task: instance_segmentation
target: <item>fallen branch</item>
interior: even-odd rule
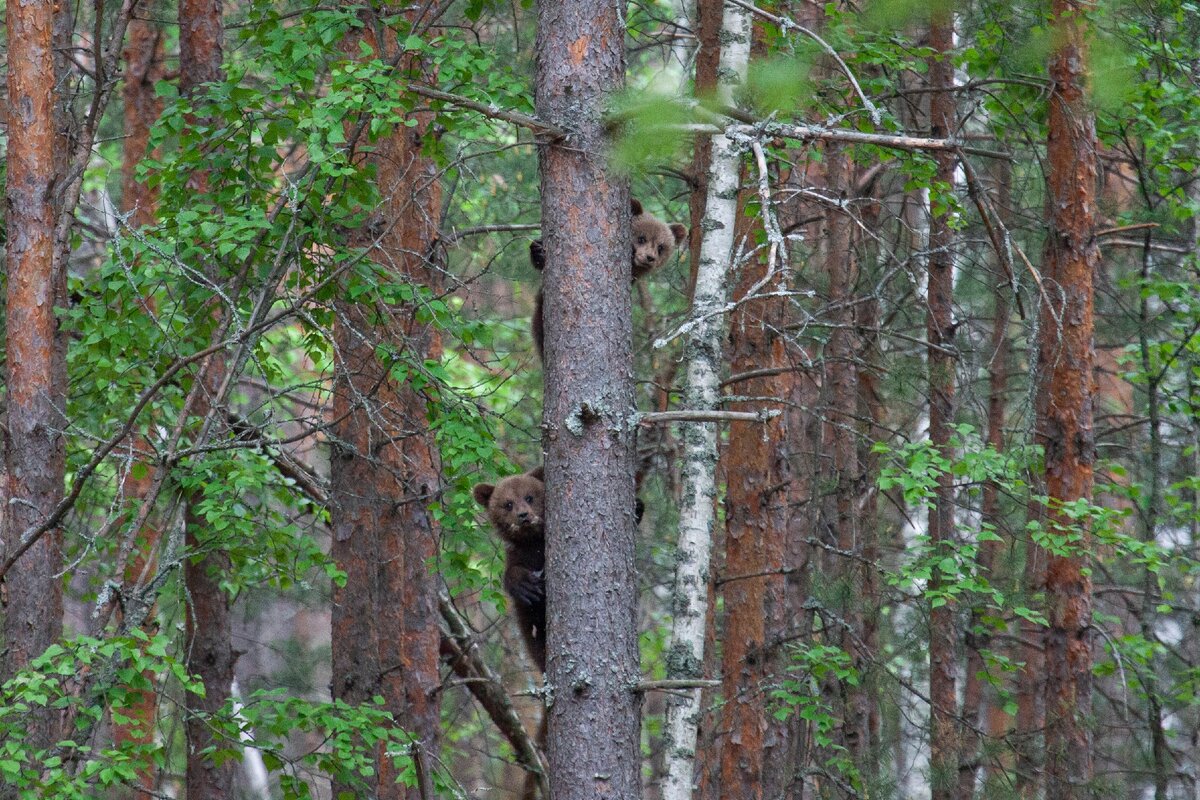
[[[501,681],[488,664],[480,657],[467,625],[451,602],[445,591],[439,593],[439,610],[448,632],[443,632],[441,643],[442,652],[447,661],[513,749],[522,768],[536,775],[542,798],[550,797],[546,770],[537,748],[521,722]]]

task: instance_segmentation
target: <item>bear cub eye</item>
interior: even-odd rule
[[[506,511],[511,511],[513,507],[513,502],[511,501],[507,501],[509,502],[506,502],[504,507]]]
[[[533,500],[533,498],[534,497],[526,495],[525,500],[528,504],[532,504]]]
[[[638,238],[637,243],[640,245],[645,244],[647,240],[645,236],[643,235],[639,235]]]

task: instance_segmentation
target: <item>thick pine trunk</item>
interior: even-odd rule
[[[1069,552],[1047,552],[1045,575],[1048,626],[1043,639],[1045,666],[1045,778],[1047,800],[1065,800],[1090,796],[1092,773],[1092,736],[1090,731],[1092,650],[1091,585],[1088,568],[1089,526],[1087,520],[1071,519],[1062,506],[1092,498],[1095,445],[1093,426],[1094,295],[1093,278],[1099,255],[1095,234],[1097,164],[1095,126],[1085,87],[1087,63],[1085,6],[1075,0],[1054,0],[1057,45],[1050,58],[1049,73],[1053,83],[1049,101],[1047,160],[1047,193],[1050,230],[1046,246],[1044,277],[1050,301],[1040,309],[1037,371],[1036,440],[1044,449],[1046,492],[1050,500],[1043,519],[1051,533],[1079,533]]]
[[[928,346],[929,434],[931,444],[947,462],[955,458],[950,443],[954,418],[955,360],[953,353],[953,258],[954,234],[947,213],[930,215],[926,321]],[[957,637],[955,607],[943,594],[930,609],[930,776],[932,800],[951,800],[957,787],[958,742],[956,682],[957,666]],[[930,45],[934,53],[929,59],[930,107],[930,137],[945,138],[955,134],[956,119],[951,52],[953,45],[953,19],[951,6],[941,6],[934,12],[930,32]],[[950,555],[955,538],[953,475],[946,470],[938,476],[933,505],[929,513],[929,537],[935,563],[943,556]],[[954,184],[955,155],[947,151],[933,154],[936,166],[935,181],[945,188]],[[931,592],[938,592],[956,576],[946,576],[935,566],[929,586]]]
[[[62,162],[55,127],[58,98],[54,52],[55,4],[49,2],[7,3],[7,88],[6,264],[7,276],[6,317],[7,415],[3,429],[4,486],[0,490],[0,531],[6,551],[16,550],[25,533],[37,528],[63,497],[64,475],[65,342],[54,309],[65,300],[65,266],[56,255],[54,186]],[[0,657],[0,680],[8,680],[61,636],[63,611],[61,531],[56,527],[37,538],[3,579],[4,642]],[[53,723],[57,713],[35,709],[29,712],[26,743],[31,752],[50,746],[56,738]],[[0,796],[12,796],[10,788],[2,788]]]
[[[632,688],[639,681],[634,566],[634,497],[629,202],[626,186],[607,173],[607,142],[601,113],[608,95],[624,86],[624,6],[601,0],[566,0],[538,4],[535,86],[538,117],[572,132],[565,140],[544,142],[539,149],[542,197],[542,228],[546,247],[545,294],[545,384],[543,418],[546,481],[548,682],[554,701],[549,711],[550,783],[555,800],[612,797],[634,800],[641,796],[639,736],[640,698]]]
[[[428,775],[436,762],[440,738],[438,588],[430,567],[436,555],[438,529],[428,510],[439,494],[440,462],[428,423],[428,396],[396,381],[391,371],[402,363],[418,367],[441,356],[441,339],[432,322],[419,320],[417,305],[390,306],[366,298],[356,302],[343,299],[336,302],[335,336],[336,358],[331,465],[332,556],[347,575],[346,586],[335,589],[332,619],[333,697],[357,705],[380,694],[400,726],[417,740],[409,755],[418,761],[421,773]],[[360,166],[373,168],[382,203],[350,237],[350,245],[370,249],[369,257],[395,281],[438,288],[441,274],[430,260],[437,237],[441,192],[434,163],[420,152],[432,118],[428,112],[413,112],[414,127],[402,127],[372,143]],[[345,53],[361,58],[360,43],[387,63],[396,60],[396,36],[375,18],[346,39]],[[369,779],[371,795],[390,800],[420,796],[421,789],[401,785],[391,759],[380,751],[377,774]],[[417,59],[402,60],[398,68],[418,75],[425,66]]]

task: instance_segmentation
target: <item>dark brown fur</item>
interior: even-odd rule
[[[539,468],[527,473],[508,477],[495,484],[477,484],[472,492],[477,502],[486,509],[494,528],[506,544],[506,559],[503,577],[503,585],[512,602],[512,607],[530,656],[544,674],[546,666],[545,626],[546,622],[544,498],[543,469]]]
[[[636,281],[663,264],[670,258],[677,246],[683,242],[688,232],[686,227],[677,223],[667,224],[644,212],[642,205],[635,199],[631,199],[631,255],[632,279]],[[531,321],[531,331],[540,357],[544,355],[543,294],[540,286],[535,299],[534,312]],[[542,271],[545,265],[544,245],[540,239],[530,243],[530,260],[535,269]]]

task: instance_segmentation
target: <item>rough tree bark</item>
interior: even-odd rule
[[[216,743],[207,718],[219,712],[230,698],[236,658],[232,645],[232,619],[228,595],[219,584],[231,567],[227,553],[204,539],[205,521],[197,506],[200,497],[189,497],[185,511],[186,547],[193,556],[185,561],[184,576],[187,593],[186,632],[186,657],[189,672],[198,677],[205,687],[205,695],[187,694],[187,789],[189,796],[221,798],[232,796],[236,763],[228,760],[220,765],[203,750]],[[179,6],[180,66],[180,94],[186,97],[198,96],[201,85],[222,79],[223,25],[221,0],[182,0]],[[192,414],[202,420],[209,418],[225,375],[226,361],[223,353],[216,353],[201,363],[195,378],[203,388],[197,394]],[[192,178],[200,194],[207,190],[208,177],[203,171]]]
[[[3,432],[4,484],[0,492],[0,532],[7,552],[19,547],[23,533],[38,526],[62,499],[64,486],[65,339],[53,309],[65,300],[65,262],[56,257],[55,228],[57,208],[54,187],[62,160],[55,128],[58,99],[54,53],[55,4],[50,2],[6,3],[8,77],[7,86],[6,270],[8,274],[6,304],[7,417]],[[26,667],[61,635],[63,610],[61,530],[53,529],[40,536],[3,580],[4,643],[0,661],[0,681]],[[32,753],[54,743],[54,711],[30,711],[25,743]],[[13,796],[11,787],[4,787],[0,795]]]
[[[1046,557],[1045,586],[1048,625],[1043,639],[1045,672],[1045,776],[1047,800],[1065,800],[1090,796],[1092,772],[1092,739],[1088,720],[1091,704],[1091,583],[1088,570],[1089,525],[1086,519],[1072,518],[1065,505],[1092,500],[1095,445],[1093,426],[1094,295],[1093,278],[1099,255],[1095,234],[1097,162],[1095,124],[1085,86],[1087,65],[1087,6],[1075,0],[1055,0],[1052,7],[1057,33],[1048,68],[1052,84],[1049,102],[1047,156],[1047,194],[1049,223],[1043,280],[1051,297],[1040,309],[1037,373],[1036,440],[1044,449],[1046,493],[1050,500],[1043,519],[1051,533],[1078,533],[1068,552],[1050,550]]]
[[[788,502],[792,476],[786,449],[790,431],[783,417],[772,420],[764,431],[762,423],[732,422],[722,460],[726,484],[725,562],[721,582],[726,614],[722,642],[722,735],[720,747],[722,798],[767,798],[767,778],[783,768],[782,756],[769,758],[787,751],[786,731],[776,730],[774,741],[769,741],[768,693],[774,679],[772,652],[780,647],[771,637],[787,635],[778,629],[785,624],[796,625],[785,604],[785,555],[790,516]],[[760,399],[780,395],[790,401],[798,373],[790,370],[785,333],[790,305],[786,298],[773,297],[742,304],[730,319],[730,372],[735,375],[768,369],[780,369],[780,374],[750,378],[733,386],[731,393]],[[736,297],[742,299],[767,274],[764,260],[756,257],[743,269]],[[730,410],[754,411],[764,406],[761,401],[730,404]]]
[[[714,410],[718,408],[724,325],[722,310],[727,300],[729,275],[736,249],[737,199],[742,159],[737,144],[721,134],[712,140],[705,211],[700,227],[704,231],[696,272],[689,332],[686,341],[685,407],[690,410]],[[718,431],[716,423],[689,423],[683,428],[682,495],[674,590],[672,601],[673,621],[667,648],[667,679],[694,679],[702,677],[708,599],[709,567],[715,521],[716,473]],[[664,800],[685,800],[691,798],[701,691],[697,688],[679,692],[667,704],[666,724]],[[726,3],[723,16],[717,94],[726,103],[732,103],[733,92],[748,66],[751,34],[750,14],[742,8]],[[723,777],[723,796],[729,791]],[[762,643],[760,616],[758,642]]]
[[[948,213],[934,214],[930,209],[927,295],[927,349],[930,443],[947,462],[955,457],[950,443],[954,413],[956,360],[953,354],[953,257],[954,235]],[[930,611],[930,776],[932,800],[951,800],[957,787],[958,741],[956,715],[957,632],[955,606],[942,594]],[[953,46],[953,8],[945,4],[936,6],[931,19],[929,73],[930,95],[930,137],[947,138],[956,131],[956,116],[951,53]],[[935,564],[945,555],[955,539],[953,476],[948,470],[939,474],[929,515],[929,539]],[[932,154],[936,165],[935,181],[943,187],[953,187],[956,155],[941,151]],[[928,588],[933,592],[941,590],[948,578],[935,565]]]
[[[625,72],[623,5],[600,0],[565,0],[538,4],[535,83],[538,117],[571,132],[565,139],[540,143],[542,227],[546,248],[545,293],[545,384],[543,418],[546,482],[548,634],[549,746],[550,784],[555,800],[607,797],[640,798],[639,697],[632,688],[639,680],[634,569],[634,492],[629,200],[625,185],[608,175],[602,110],[607,96],[622,87]]]
[[[423,774],[429,775],[437,757],[440,738],[438,597],[436,579],[428,568],[437,553],[438,529],[427,509],[439,493],[440,461],[428,423],[429,396],[399,383],[391,371],[402,364],[420,368],[427,359],[440,359],[441,337],[432,321],[419,321],[417,305],[391,306],[378,301],[342,299],[336,302],[335,341],[337,356],[333,409],[331,479],[332,556],[347,574],[346,586],[335,589],[332,618],[334,698],[358,705],[379,694],[402,728],[416,738],[411,754]],[[441,192],[434,163],[420,151],[433,117],[428,111],[414,111],[414,127],[401,127],[375,141],[359,163],[373,170],[382,201],[359,228],[349,233],[351,246],[369,249],[369,257],[393,280],[437,289],[441,271],[430,261],[437,238]],[[348,36],[344,46],[349,57],[361,58],[360,43],[388,64],[398,60],[396,33],[384,24],[380,13],[360,10],[364,25]],[[421,787],[410,789],[399,783],[392,760],[381,751],[370,791],[382,800],[421,796]],[[399,71],[419,75],[428,67],[418,58],[406,56],[397,61]]]

